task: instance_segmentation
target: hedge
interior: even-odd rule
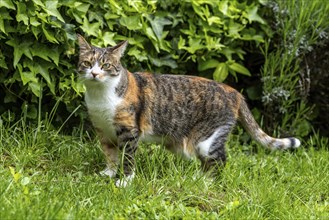
[[[38,109],[42,111],[41,118],[48,117],[53,108],[58,108],[59,114],[57,113],[54,121],[63,122],[70,113],[79,105],[84,88],[79,82],[76,67],[77,57],[76,32],[85,36],[96,46],[112,46],[122,40],[129,40],[129,45],[125,58],[125,65],[132,71],[146,70],[160,73],[187,74],[199,75],[220,81],[224,81],[229,75],[237,79],[241,75],[251,75],[250,71],[244,66],[245,48],[252,48],[256,51],[258,45],[263,43],[271,34],[271,30],[261,15],[264,11],[261,1],[242,1],[188,0],[178,1],[174,0],[120,1],[113,0],[99,1],[50,0],[46,1],[36,0],[31,1],[15,0],[1,0],[0,5],[0,90],[2,95],[0,99],[0,113],[3,120],[17,120],[23,112],[27,118],[34,120],[38,118]]]

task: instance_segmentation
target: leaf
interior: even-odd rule
[[[15,172],[15,168],[11,167],[9,167],[11,173],[13,177],[15,182],[17,183],[20,178],[22,175],[23,174],[17,173]]]
[[[152,20],[153,19],[149,19],[150,22],[153,30],[158,39],[161,40],[162,38],[163,33],[163,29],[165,25],[169,25],[173,23],[169,20],[163,17],[156,17]]]
[[[228,67],[226,63],[219,63],[216,68],[213,74],[213,77],[215,81],[222,82],[227,78],[229,71],[228,72]]]
[[[26,12],[26,5],[23,3],[19,2],[15,3],[17,4],[17,12],[16,19],[18,22],[23,21],[24,24],[27,25],[28,25],[29,21],[29,19]]]
[[[39,6],[44,7],[45,7],[45,6],[41,0],[33,0],[34,3]]]
[[[152,29],[153,28],[148,27],[145,29],[145,33],[147,36],[151,41],[157,52],[160,52],[160,50],[157,44],[157,39]]]
[[[229,68],[236,72],[244,75],[251,76],[251,75],[248,69],[241,65],[241,64],[234,62],[230,64],[229,63]]]
[[[35,76],[33,72],[29,71],[23,71],[23,68],[21,64],[18,64],[17,67],[17,71],[19,72],[21,80],[22,80],[23,84],[24,85],[25,85],[29,82],[31,81],[38,82],[38,80]]]
[[[103,35],[103,37],[104,45],[106,46],[110,45],[111,46],[115,46],[116,44],[116,42],[114,40],[115,33],[107,32]]]
[[[57,39],[55,37],[52,32],[47,30],[47,27],[46,29],[44,22],[42,25],[42,29],[44,34],[46,37],[46,39],[53,43],[58,43]]]
[[[30,182],[30,177],[23,177],[21,181],[21,185],[25,186],[29,184]]]
[[[178,49],[185,49],[186,47],[185,48],[186,40],[181,36],[180,36],[178,44]]]
[[[81,28],[86,34],[91,36],[95,36],[97,37],[98,30],[100,29],[100,24],[99,22],[89,23],[88,18],[86,17],[84,17],[83,22],[83,26],[82,24]]]
[[[5,57],[2,53],[0,49],[0,67],[5,69],[9,69],[8,68],[7,64],[5,60]]]
[[[15,9],[15,7],[11,0],[1,0],[0,3],[0,8],[3,7],[10,9],[16,10]]]
[[[39,83],[32,81],[28,83],[28,85],[29,87],[36,97],[40,97],[41,89],[41,87]]]
[[[148,60],[147,54],[146,54],[144,50],[140,51],[135,45],[135,47],[131,47],[129,50],[128,55],[130,56],[134,56],[137,60],[141,62],[147,60]]]
[[[4,99],[4,103],[13,103],[17,101],[17,97],[11,93],[10,92],[6,92]]]
[[[228,28],[229,34],[230,37],[236,39],[236,38],[240,38],[240,36],[239,32],[245,28],[245,26],[240,24],[236,22],[235,23],[233,19],[231,20],[230,20]]]
[[[37,18],[36,17],[30,17],[30,24],[33,26],[37,27],[38,26],[42,24],[37,20]]]
[[[210,26],[211,25],[215,23],[216,24],[223,24],[224,23],[222,19],[218,17],[214,16],[212,16],[207,19]]]
[[[7,33],[6,29],[9,30],[7,29],[11,30],[8,27],[8,22],[5,21],[8,20],[13,20],[13,19],[10,15],[8,10],[4,8],[0,8],[0,31],[6,34]],[[1,0],[0,1],[1,3]]]
[[[246,94],[247,93],[249,99],[252,100],[259,100],[261,99],[262,89],[260,86],[250,86],[252,87],[248,87],[246,90]]]
[[[33,56],[37,56],[47,61],[53,60],[56,65],[58,66],[59,58],[60,55],[57,47],[52,47],[50,48],[49,46],[42,44],[33,44],[33,45],[30,49],[31,52]]]
[[[202,49],[205,47],[203,46],[201,41],[202,41],[201,39],[189,37],[188,43],[189,41],[189,47],[186,47],[186,50],[192,54],[194,54],[197,50]]]
[[[1,17],[0,20],[0,31],[6,34],[6,32],[5,28],[4,21]]]
[[[257,14],[258,8],[258,6],[255,6],[255,5],[251,7],[247,7],[245,11],[246,12],[242,14],[249,20],[250,24],[251,23],[254,21],[256,21],[262,24],[266,24],[266,22]]]
[[[29,83],[31,81],[38,82],[38,79],[35,77],[39,74],[45,79],[50,90],[54,95],[55,93],[55,86],[53,83],[49,73],[49,68],[53,65],[46,62],[36,62],[26,61],[28,62],[24,62],[24,66],[27,67],[28,67],[32,74],[36,79],[31,80],[27,79],[24,79],[25,81],[28,80]]]
[[[122,17],[120,18],[119,21],[121,25],[126,27],[127,29],[132,30],[137,30],[142,29],[142,24],[140,19],[140,15],[134,15],[136,16]]]
[[[219,61],[214,59],[211,59],[207,60],[203,62],[199,62],[198,67],[198,71],[205,71],[205,70],[217,67],[219,63]]]
[[[228,1],[226,0],[225,1],[221,1],[218,3],[218,7],[219,11],[223,13],[225,15],[229,14],[228,13]]]
[[[23,192],[26,196],[27,195],[29,194],[29,190],[28,187],[24,186],[23,187]]]
[[[6,43],[14,48],[14,57],[13,66],[16,67],[21,58],[23,54],[27,56],[28,58],[32,60],[33,59],[32,56],[30,49],[30,44],[31,46],[32,42],[28,41],[20,43],[16,38],[13,38],[6,42]]]
[[[57,9],[58,3],[58,1],[56,0],[49,0],[45,2],[45,7],[43,8],[48,14],[53,16],[55,17],[62,22],[65,23],[65,21]]]
[[[150,57],[149,58],[150,60],[154,65],[159,67],[164,66],[168,66],[172,68],[173,69],[177,68],[177,64],[174,60],[167,57],[158,58]]]

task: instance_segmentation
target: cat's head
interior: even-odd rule
[[[120,60],[126,48],[128,43],[127,41],[123,41],[112,47],[101,48],[90,45],[81,35],[77,35],[80,49],[79,56],[78,70],[81,74],[81,78],[86,82],[105,82],[118,77],[125,72],[125,71],[121,64]]]

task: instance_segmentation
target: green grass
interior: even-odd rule
[[[169,153],[157,146],[151,145],[140,146],[137,157],[137,176],[128,188],[116,188],[113,181],[97,174],[105,167],[103,156],[96,140],[85,138],[62,135],[53,130],[42,127],[28,127],[22,121],[11,127],[0,124],[0,219],[136,219],[169,219],[173,218],[214,219],[220,218],[234,219],[329,219],[329,153],[326,139],[315,136],[304,143],[302,148],[295,151],[270,152],[255,144],[241,146],[238,142],[238,136],[232,136],[228,144],[228,162],[217,179],[212,180],[203,176],[199,169],[199,163],[195,161],[188,161]]]

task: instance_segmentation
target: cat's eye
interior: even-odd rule
[[[84,61],[80,64],[84,67],[91,67],[91,63],[87,61]]]
[[[102,69],[109,69],[112,65],[108,63],[106,63],[102,65]]]

